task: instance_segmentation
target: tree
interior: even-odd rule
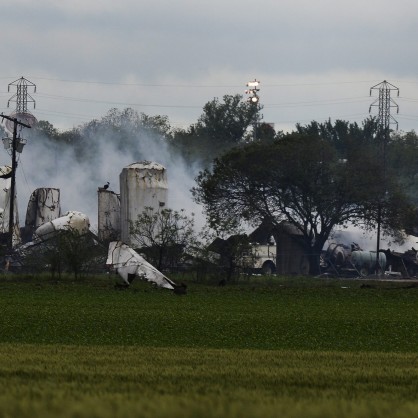
[[[418,176],[418,169],[417,165],[418,157],[418,135],[413,131],[409,132],[397,132],[392,134],[388,144],[387,155],[387,159],[388,165],[392,171],[396,173],[400,178],[403,186],[413,202],[418,206],[418,184],[417,180]]]
[[[23,270],[30,272],[41,272],[49,269],[53,277],[57,274],[60,279],[63,272],[73,273],[75,280],[85,274],[95,271],[102,271],[107,255],[107,249],[101,245],[97,244],[90,234],[82,234],[76,229],[60,230],[51,238],[21,250],[24,256],[22,259]]]
[[[51,140],[55,140],[59,137],[59,133],[58,129],[53,126],[50,122],[42,120],[40,120],[40,122],[39,120],[34,128],[33,128],[36,133],[43,135],[47,138]]]
[[[321,251],[333,228],[338,225],[344,225],[350,222],[371,226],[376,218],[376,202],[384,194],[386,201],[381,223],[386,230],[398,230],[409,205],[394,181],[388,181],[384,191],[381,186],[379,162],[373,156],[362,153],[355,155],[355,148],[347,160],[341,160],[333,145],[314,134],[293,133],[271,144],[259,143],[232,150],[220,158],[215,160],[212,171],[206,170],[200,173],[197,179],[197,186],[193,190],[195,200],[204,205],[210,226],[223,228],[227,225],[237,225],[243,220],[259,225],[263,220],[272,223],[274,239],[279,240],[278,233],[280,222],[286,221],[295,226],[301,233],[303,246],[310,259],[310,273],[315,274],[318,270]]]
[[[157,211],[150,207],[147,207],[130,226],[130,231],[134,239],[138,244],[139,249],[146,257],[148,261],[159,269],[165,269],[175,267],[183,260],[189,249],[193,246],[196,241],[194,230],[194,219],[193,215],[187,216],[184,209],[177,211],[169,209],[164,209]]]
[[[314,121],[304,126],[296,123],[296,132],[305,135],[317,136],[332,144],[339,154],[340,158],[346,158],[346,155],[350,147],[360,147],[366,144],[376,144],[379,125],[375,117],[367,118],[360,127],[356,122],[352,123],[337,119],[333,124],[330,119],[322,123]]]
[[[275,140],[280,138],[283,134],[281,131],[277,133],[272,125],[268,123],[260,123],[258,127],[256,132],[257,134],[257,140],[262,141],[268,142],[272,143]]]
[[[207,141],[210,146],[212,156],[219,155],[226,150],[243,142],[247,130],[254,120],[255,115],[258,109],[250,103],[242,101],[242,95],[224,95],[222,103],[217,97],[203,106],[203,113],[199,118],[194,128],[194,131],[200,142]]]

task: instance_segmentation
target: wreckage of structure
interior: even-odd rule
[[[108,255],[106,263],[107,267],[116,271],[128,286],[129,285],[136,276],[141,279],[152,283],[160,287],[175,290],[178,286],[149,263],[135,251],[127,245],[120,241],[114,241],[109,244]]]
[[[42,224],[33,232],[32,240],[18,247],[17,248],[17,252],[24,255],[27,251],[41,243],[44,243],[52,240],[58,236],[61,232],[69,232],[78,234],[79,237],[89,233],[90,222],[88,216],[83,213],[76,211],[68,211],[62,216]]]
[[[32,239],[32,237],[36,230],[42,225],[61,217],[60,196],[60,190],[56,188],[37,188],[31,195],[28,204],[25,222],[25,227],[22,236],[24,242]]]
[[[128,227],[146,207],[157,209],[166,205],[167,189],[166,169],[158,163],[143,161],[128,166],[123,169],[120,178],[121,195],[119,195],[108,189],[109,183],[104,187],[99,187],[98,194],[98,208],[99,237],[96,237],[90,230],[90,222],[88,216],[78,211],[69,211],[61,216],[60,197],[60,190],[55,188],[38,188],[31,194],[27,208],[25,228],[18,228],[17,207],[14,212],[16,217],[15,223],[17,232],[14,241],[14,250],[15,267],[24,267],[26,257],[39,254],[57,244],[56,238],[63,233],[70,232],[82,237],[89,234],[96,243],[110,242],[108,253],[107,266],[115,269],[127,285],[136,277],[180,294],[185,293],[185,286],[176,284],[160,272],[126,244],[119,240],[122,234],[126,241],[130,242],[131,238]],[[0,183],[1,188],[0,201],[1,232],[7,237],[9,230],[9,222],[10,180],[11,167],[5,166],[0,168]],[[126,228],[121,227],[122,222]]]
[[[167,172],[166,168],[159,163],[148,161],[139,161],[131,164],[123,168],[119,176],[120,195],[116,194],[107,187],[98,187],[98,236],[102,241],[107,242],[121,240],[127,244],[136,247],[138,243],[130,231],[130,227],[131,223],[136,221],[141,213],[149,207],[156,211],[166,206],[168,193]]]

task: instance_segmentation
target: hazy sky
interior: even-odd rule
[[[371,87],[385,80],[400,88],[400,97],[392,96],[399,106],[399,114],[393,113],[403,131],[418,130],[418,75],[417,71],[418,5],[417,0],[318,0],[314,2],[310,0],[213,0],[209,2],[196,0],[117,0],[2,0],[0,15],[1,39],[0,112],[10,113],[16,107],[13,101],[7,109],[7,103],[16,91],[12,88],[8,93],[8,84],[23,76],[37,85],[37,92],[28,91],[36,101],[36,108],[28,108],[40,120],[47,120],[60,129],[68,129],[104,115],[111,108],[132,108],[150,115],[167,115],[173,127],[186,127],[196,122],[206,102],[226,94],[244,94],[247,82],[256,79],[261,82],[260,92],[264,121],[274,123],[276,130],[290,130],[298,123],[341,119],[360,122],[369,116],[369,107],[377,97],[377,91],[369,95]],[[104,153],[102,162],[87,170],[75,164],[74,160],[28,143],[20,159],[18,185],[22,203],[20,212],[23,219],[29,194],[37,187],[60,187],[64,210],[80,210],[92,217],[92,224],[96,223],[97,186],[109,180],[113,189],[118,192],[118,175],[124,166],[142,157],[143,153],[125,155],[117,154],[117,137],[109,153]],[[185,186],[171,194],[178,197],[186,195],[194,182],[187,170],[168,172],[170,187]],[[3,151],[0,156],[0,165],[10,164],[10,157]]]
[[[399,105],[399,129],[407,131],[416,128],[418,123],[418,78],[417,74],[418,4],[417,0],[318,0],[314,2],[307,0],[213,0],[209,2],[186,0],[156,0],[152,1],[124,0],[2,0],[0,18],[1,30],[0,111],[8,112],[7,103],[13,92],[7,93],[8,84],[23,76],[37,85],[37,92],[31,95],[36,101],[35,117],[49,121],[59,128],[67,129],[103,115],[112,107],[124,108],[129,106],[150,115],[161,114],[168,116],[173,126],[187,126],[196,122],[205,103],[224,94],[244,94],[245,84],[255,78],[261,82],[260,92],[264,121],[274,123],[277,130],[292,129],[296,123],[341,119],[360,122],[368,117],[369,106],[377,96],[369,97],[369,88],[385,79],[400,88],[400,98],[394,97]]]

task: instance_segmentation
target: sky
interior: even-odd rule
[[[124,0],[2,0],[0,19],[1,32],[0,111],[9,114],[14,108],[15,102],[8,102],[15,92],[13,85],[8,92],[8,85],[23,77],[36,85],[36,92],[30,87],[28,92],[37,104],[29,103],[27,108],[40,120],[46,120],[61,130],[67,130],[105,115],[109,109],[131,107],[148,115],[167,115],[173,128],[186,128],[197,121],[206,102],[226,94],[242,94],[245,100],[246,82],[259,80],[263,120],[274,125],[276,130],[289,131],[298,123],[341,119],[360,123],[369,116],[369,108],[377,98],[377,91],[370,88],[386,80],[399,89],[399,98],[394,90],[391,97],[399,107],[390,109],[401,131],[418,130],[418,58],[416,42],[418,38],[418,2],[414,0],[338,0],[258,0],[214,0],[207,2],[196,0],[156,0],[152,1]],[[31,150],[29,142],[21,161],[28,161],[25,171],[30,172],[34,159],[24,155]],[[1,153],[0,163],[7,163],[7,154]],[[372,106],[370,115],[377,115],[377,106]],[[37,166],[42,168],[41,155]]]
[[[418,4],[415,0],[360,0],[319,0],[315,2],[307,0],[260,0],[256,3],[248,0],[215,0],[208,2],[185,0],[170,1],[104,0],[3,0],[0,21],[2,30],[0,84],[0,111],[9,112],[15,104],[6,105],[14,90],[8,91],[8,84],[23,76],[36,85],[36,93],[30,95],[36,100],[36,108],[31,110],[39,120],[47,120],[60,129],[68,129],[104,115],[109,109],[131,107],[150,115],[167,114],[173,127],[186,127],[196,122],[206,102],[226,94],[245,94],[246,82],[256,79],[260,81],[260,96],[265,122],[274,123],[276,130],[290,130],[298,123],[339,119],[362,122],[369,114],[369,106],[378,97],[375,90],[370,98],[370,88],[386,79],[400,90],[399,98],[393,91],[400,113],[392,109],[401,130],[407,131],[418,128],[418,78],[417,74]],[[377,107],[372,107],[372,114],[377,114]]]

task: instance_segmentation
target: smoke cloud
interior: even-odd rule
[[[109,189],[119,194],[119,175],[124,167],[132,163],[145,160],[158,162],[166,167],[169,187],[168,196],[168,206],[176,210],[185,209],[188,215],[195,213],[196,227],[201,227],[205,223],[201,208],[193,201],[190,190],[194,184],[194,179],[201,167],[187,165],[179,155],[173,155],[170,151],[166,142],[162,138],[143,135],[136,137],[132,137],[128,143],[121,144],[119,138],[105,134],[85,140],[82,147],[83,153],[82,158],[76,156],[76,148],[52,142],[39,135],[27,135],[28,141],[23,151],[19,156],[18,167],[16,179],[20,225],[24,225],[27,207],[30,195],[35,189],[45,187],[59,188],[61,192],[61,211],[75,210],[85,213],[89,217],[92,231],[96,231],[98,214],[97,201],[97,189],[109,181],[110,185]],[[5,151],[0,159],[2,165],[11,165],[10,158]]]

